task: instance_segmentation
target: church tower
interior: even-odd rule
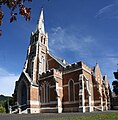
[[[24,66],[23,70],[19,79],[16,83],[14,94],[14,98],[19,108],[20,105],[20,109],[19,111],[23,113],[25,112],[28,113],[39,113],[40,111],[39,91],[38,83],[39,75],[43,73],[44,72],[46,72],[47,68],[46,61],[47,63],[47,59],[48,45],[48,36],[46,32],[45,33],[44,20],[43,13],[43,9],[42,9],[40,14],[38,22],[36,28],[35,32],[32,32],[30,38],[30,43],[27,52],[26,60]]]
[[[45,33],[44,23],[43,10],[42,8],[42,10],[37,24],[36,31],[31,33],[30,42],[30,44],[28,48],[26,62],[25,61],[24,71],[29,74],[29,75],[32,80],[32,82],[37,83],[38,77],[39,77],[38,75],[44,72],[46,72],[47,67],[46,64],[46,56],[48,49],[48,37],[47,33]]]

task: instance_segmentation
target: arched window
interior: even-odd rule
[[[45,72],[46,68],[45,67],[46,62],[45,64],[45,59],[46,58],[42,57],[42,72]]]
[[[31,66],[30,70],[31,68],[31,77],[33,80],[33,73],[34,61],[32,59]]]
[[[69,83],[69,90],[68,88],[69,96],[69,101],[74,101],[74,95],[75,93],[74,88],[74,84],[73,80],[70,80]]]

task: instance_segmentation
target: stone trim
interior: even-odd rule
[[[27,113],[36,113],[40,113],[40,108],[27,108]],[[28,111],[29,111],[30,112],[28,112]]]
[[[94,103],[101,103],[101,100],[96,100],[98,101],[94,101]]]
[[[63,87],[68,87],[68,84],[64,84],[66,85],[63,85]]]
[[[56,87],[56,85],[52,85],[52,87],[50,84],[50,88],[52,88]]]
[[[26,101],[31,105],[39,105],[39,101],[31,100]]]
[[[74,85],[78,85],[79,83],[80,82],[75,82]]]
[[[39,81],[44,80],[48,78],[53,77],[53,75],[51,75],[46,77],[40,78],[39,77]]]
[[[72,104],[79,103],[79,101],[71,101],[69,102],[68,100],[67,102],[63,102],[63,104]]]
[[[40,110],[44,110],[53,109],[58,109],[58,107],[42,107],[44,108],[40,108]]]
[[[78,82],[74,82],[74,85],[78,85],[80,83]],[[63,87],[68,87],[68,84],[64,84],[66,85],[63,85]]]
[[[57,104],[59,102],[55,101],[51,101],[53,102],[45,103],[40,103],[40,105],[46,105]]]
[[[87,73],[91,74],[91,71],[87,70],[86,68],[82,66],[82,69],[86,71]]]
[[[84,70],[85,71],[91,75],[92,74],[91,71],[87,70],[86,68],[82,66],[81,68],[76,68],[75,70],[65,71],[64,70],[63,74],[67,74],[73,72],[80,70]]]

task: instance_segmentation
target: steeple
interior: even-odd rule
[[[39,32],[44,34],[45,33],[44,26],[44,21],[43,12],[43,8],[42,8],[38,22],[37,27],[37,29]]]

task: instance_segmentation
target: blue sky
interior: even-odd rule
[[[30,37],[31,31],[35,31],[37,22],[40,12],[42,5],[44,9],[45,24],[45,28],[49,35],[49,47],[51,52],[57,56],[64,59],[70,63],[73,63],[81,60],[87,64],[88,66],[93,67],[96,63],[99,63],[103,75],[107,74],[109,79],[110,85],[114,79],[113,75],[113,71],[116,71],[117,67],[118,59],[118,52],[117,54],[118,46],[118,0],[48,0],[33,0],[33,2],[30,6],[32,7],[32,18],[30,22],[26,22],[23,17],[19,16],[17,22],[10,24],[9,21],[9,12],[6,12],[5,14],[3,23],[1,27],[3,34],[0,38],[0,94],[11,95],[13,93],[15,81],[17,80],[20,75],[25,61],[27,49],[29,44]],[[5,11],[8,11],[8,8],[4,8]]]

